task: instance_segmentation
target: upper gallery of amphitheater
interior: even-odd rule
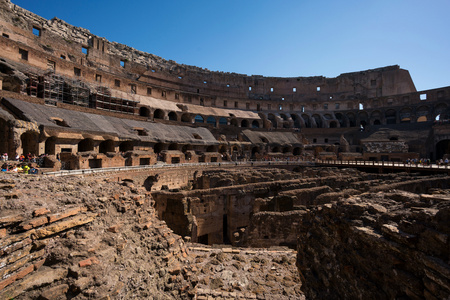
[[[217,161],[224,159],[282,157],[359,159],[374,160],[402,160],[408,157],[425,157],[438,160],[449,154],[448,117],[450,86],[423,91],[417,91],[409,72],[396,65],[343,74],[333,78],[320,76],[308,77],[269,77],[212,71],[199,67],[180,64],[95,35],[85,29],[73,26],[57,18],[47,20],[6,0],[0,2],[0,80],[1,86],[0,137],[7,142],[0,146],[0,152],[7,152],[11,156],[23,153],[47,154],[93,152],[100,154],[131,152],[145,160],[139,163],[127,161],[129,165],[153,163],[157,154],[167,161]],[[79,159],[72,167],[83,168]],[[108,166],[127,164],[122,162],[111,162]]]

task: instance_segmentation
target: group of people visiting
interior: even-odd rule
[[[1,171],[4,172],[22,173],[25,174],[37,174],[40,172],[39,171],[38,167],[34,167],[31,163],[24,163],[14,164],[4,163],[1,168]]]
[[[29,153],[25,155],[23,154],[16,154],[14,161],[25,162],[36,162],[37,160],[37,158],[35,154],[33,154]],[[9,159],[8,153],[3,153],[0,158],[2,162],[3,161],[8,161]]]
[[[38,174],[39,170],[37,166],[34,166],[36,161],[36,156],[29,153],[28,155],[16,155],[14,164],[9,159],[8,153],[3,153],[0,158],[3,163],[1,167],[1,172],[10,172],[28,174]]]

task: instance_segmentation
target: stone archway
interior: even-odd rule
[[[29,153],[37,155],[39,154],[39,136],[37,132],[31,131],[27,131],[21,135],[21,143],[23,151],[24,156],[25,155]]]
[[[216,120],[213,116],[209,116],[206,121],[206,123],[213,126],[214,127],[216,127]]]
[[[56,153],[56,137],[52,137],[54,136],[47,138],[45,142],[45,153],[49,155],[55,155]]]
[[[139,110],[139,115],[145,117],[147,117],[147,119],[150,115],[150,110],[146,107],[140,107]]]
[[[124,152],[133,151],[134,149],[134,142],[132,141],[122,141],[119,146],[119,150],[120,152]]]
[[[92,139],[88,138],[81,140],[78,144],[78,152],[82,152],[93,151],[94,149],[94,142]]]
[[[178,121],[178,117],[176,113],[172,111],[172,113],[171,111],[168,115],[170,121]]]
[[[154,145],[154,151],[157,155],[158,154],[162,151],[165,150],[165,145],[162,143],[158,143]]]
[[[190,114],[185,113],[183,114],[182,114],[181,118],[181,122],[188,123],[192,123],[192,120]]]
[[[153,119],[164,119],[165,113],[164,115],[164,111],[160,109],[156,109],[154,112],[153,117]]]
[[[179,145],[175,143],[173,143],[168,146],[168,150],[177,150],[179,149]]]
[[[314,120],[316,124],[317,129],[318,128],[322,128],[323,126],[322,119],[320,115],[316,114],[315,113],[312,117]]]
[[[276,117],[275,115],[270,113],[269,115],[268,113],[268,120],[272,123],[272,127],[275,128],[277,128],[277,122]]]
[[[109,152],[115,152],[115,144],[113,140],[108,140],[101,142],[99,145],[99,153],[103,153],[105,154]]]
[[[246,128],[250,127],[249,126],[249,121],[245,119],[244,118],[241,122],[241,127]]]

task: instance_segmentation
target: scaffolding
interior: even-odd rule
[[[88,86],[84,83],[79,80],[72,80],[70,81],[66,81],[65,92],[64,98],[63,102],[69,104],[87,107],[89,106],[89,102],[90,90]]]
[[[30,73],[26,74],[25,74],[28,78],[26,81],[26,94],[33,97],[37,97],[38,95],[38,91],[39,79],[38,75]]]
[[[136,110],[138,101],[131,100],[114,97],[112,97],[109,89],[100,85],[97,89],[97,92],[91,95],[90,107],[95,109],[111,111],[129,114],[134,114]]]
[[[57,102],[62,102],[64,98],[64,85],[65,81],[63,77],[52,73],[39,77],[38,93],[38,97],[43,98],[46,104],[56,105]]]
[[[129,114],[135,114],[137,111],[137,105],[140,101],[130,100],[112,96],[111,91],[108,87],[100,85],[93,87],[77,79],[72,79],[63,77],[52,72],[40,76],[31,73],[27,74],[28,78],[25,85],[22,85],[22,92],[34,97],[44,98],[46,104],[57,106],[58,102],[103,110]]]

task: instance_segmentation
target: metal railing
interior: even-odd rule
[[[100,168],[84,169],[72,170],[63,170],[51,172],[47,172],[43,173],[44,175],[55,176],[80,175],[88,175],[102,173],[132,171],[152,170],[156,169],[173,168],[203,167],[212,166],[216,167],[225,166],[236,166],[240,165],[245,166],[260,166],[283,165],[300,165],[311,166],[315,163],[304,161],[234,161],[230,162],[220,162],[198,163],[184,163],[174,164],[158,163],[153,165],[131,166],[116,167]]]
[[[348,166],[368,166],[391,167],[407,168],[420,169],[442,169],[446,170],[450,168],[449,164],[444,164],[442,165],[430,163],[431,164],[415,163],[396,162],[392,161],[370,161],[356,160],[352,161],[340,160],[316,160],[316,163],[323,164],[333,165]]]

